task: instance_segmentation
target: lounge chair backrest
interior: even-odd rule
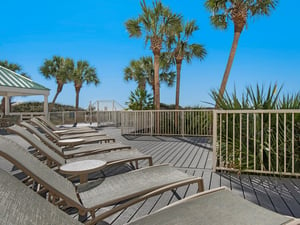
[[[48,190],[58,196],[62,197],[66,201],[72,206],[78,208],[82,207],[77,197],[77,192],[76,194],[75,188],[71,182],[54,171],[52,170],[36,158],[29,153],[28,151],[18,144],[7,138],[0,136],[0,155],[7,159],[26,174],[31,177],[36,181],[41,184]]]
[[[70,225],[82,225],[82,224],[65,213],[53,205],[48,202],[36,193],[35,193],[21,182],[6,172],[0,169],[0,213],[0,224],[11,225],[51,225],[63,225],[61,224]]]
[[[41,116],[37,118],[40,120],[45,124],[51,129],[54,130],[58,130],[58,128],[49,120],[44,116]]]
[[[56,141],[59,141],[59,136],[57,136],[57,135],[52,132],[54,131],[52,131],[38,120],[39,119],[33,118],[31,120],[32,124],[33,123],[39,127],[41,129],[49,136],[52,137],[50,138]]]
[[[59,165],[64,165],[66,162],[66,160],[61,156],[52,150],[41,141],[34,136],[28,131],[24,128],[21,127],[17,125],[14,125],[6,129],[10,132],[13,133],[14,133],[20,136],[26,140],[28,142],[35,148],[53,161],[57,163]]]
[[[36,128],[32,125],[24,121],[19,123],[21,124],[19,125],[21,125],[26,128],[32,133],[35,135],[43,142],[52,149],[59,153],[61,153],[63,152],[61,148],[51,141],[45,136],[46,135],[42,133]]]

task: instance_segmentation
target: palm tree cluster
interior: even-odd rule
[[[88,84],[93,83],[96,85],[100,82],[99,78],[97,76],[95,67],[90,66],[88,62],[83,60],[78,61],[75,63],[73,59],[60,57],[61,56],[53,56],[53,59],[46,59],[43,64],[40,68],[40,72],[44,75],[46,79],[55,78],[57,84],[57,88],[56,93],[52,101],[52,105],[54,105],[56,100],[58,96],[61,92],[65,84],[69,82],[73,82],[74,84],[76,94],[75,109],[78,110],[79,104],[79,96],[81,88],[84,83]],[[51,110],[52,107],[48,109]]]
[[[130,37],[144,37],[146,43],[150,42],[150,47],[154,57],[154,65],[148,70],[144,67],[143,58],[138,61],[131,61],[130,66],[125,69],[125,78],[126,80],[134,78],[138,83],[138,87],[141,87],[140,82],[142,83],[146,81],[145,76],[141,76],[138,74],[144,74],[149,78],[148,81],[154,93],[154,105],[156,110],[160,110],[160,81],[167,81],[168,84],[173,84],[175,76],[172,75],[175,73],[165,73],[170,68],[170,64],[176,65],[177,72],[176,89],[176,100],[175,104],[177,109],[179,108],[180,79],[181,65],[183,60],[190,62],[192,57],[197,57],[202,59],[206,56],[206,51],[202,45],[188,43],[190,37],[194,31],[199,30],[194,20],[185,24],[181,15],[172,12],[169,8],[164,6],[160,1],[155,1],[152,8],[146,5],[144,0],[140,2],[142,12],[137,18],[128,20],[125,24]],[[148,57],[149,66],[152,64],[152,58]],[[165,49],[165,53],[161,51]],[[133,75],[135,71],[137,75]],[[138,66],[140,69],[136,69]]]
[[[189,44],[189,39],[195,31],[199,29],[194,20],[185,22],[180,14],[173,13],[169,8],[164,6],[161,1],[154,1],[152,8],[146,5],[145,0],[140,1],[142,12],[137,18],[129,19],[125,24],[130,37],[144,37],[146,44],[150,42],[150,47],[154,57],[154,101],[155,109],[160,109],[160,78],[159,74],[160,68],[160,59],[167,58],[169,63],[176,65],[176,89],[175,108],[179,109],[180,82],[181,76],[181,66],[184,59],[188,64],[194,56],[202,61],[206,55],[206,50],[201,44]],[[212,25],[223,30],[228,28],[228,24],[231,20],[234,25],[234,37],[230,53],[219,92],[219,98],[222,99],[225,89],[241,33],[247,24],[247,20],[252,17],[260,15],[270,15],[271,11],[277,6],[279,0],[205,0],[205,6],[212,14],[210,18]],[[125,80],[128,77],[125,70]]]

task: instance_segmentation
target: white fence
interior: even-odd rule
[[[269,174],[275,174],[300,176],[300,110],[237,110],[224,111],[222,110],[219,111],[214,111],[214,117],[213,152],[215,165],[214,170],[229,170]]]
[[[213,115],[212,110],[161,110],[157,111],[151,110],[147,110],[145,111],[126,111],[122,112],[121,129],[121,133],[124,135],[169,135],[192,136],[212,136],[212,117]]]

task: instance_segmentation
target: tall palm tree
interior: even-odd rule
[[[159,67],[160,55],[162,47],[166,32],[169,28],[171,26],[175,24],[180,20],[180,16],[171,12],[169,8],[164,7],[162,3],[158,1],[153,2],[153,8],[148,7],[145,2],[145,0],[142,0],[140,3],[142,10],[142,14],[139,15],[137,19],[129,19],[125,24],[130,37],[140,37],[144,34],[146,43],[150,42],[150,47],[153,53],[154,57],[154,101],[155,109],[158,110],[160,109],[160,92],[159,71]]]
[[[197,25],[195,20],[193,20],[185,23],[182,22],[172,28],[168,36],[168,50],[174,48],[171,54],[171,59],[176,66],[177,77],[176,82],[176,92],[175,109],[179,109],[180,84],[181,76],[181,67],[184,59],[187,63],[190,63],[193,57],[203,60],[206,55],[206,51],[203,45],[198,44],[194,43],[189,45],[189,39],[195,31],[199,29]]]
[[[234,37],[226,68],[224,73],[223,78],[219,92],[219,98],[222,98],[224,93],[229,75],[234,58],[241,33],[247,24],[247,20],[251,17],[262,15],[270,15],[271,10],[275,8],[278,4],[278,0],[206,0],[205,5],[206,8],[213,13],[210,18],[213,25],[218,28],[225,29],[228,27],[228,21],[232,20],[234,27]]]
[[[0,66],[4,67],[12,71],[19,73],[19,74],[28,78],[30,77],[26,74],[26,73],[22,71],[22,67],[20,65],[13,63],[11,63],[6,60],[2,61],[0,61]],[[2,108],[2,113],[5,114],[5,98],[3,97],[1,102]],[[8,98],[9,104],[9,108],[11,108],[11,103],[12,97],[10,97]]]
[[[93,83],[96,85],[100,83],[100,81],[97,76],[95,68],[90,66],[88,62],[80,60],[81,61],[77,61],[76,66],[71,77],[71,79],[74,83],[74,85],[76,93],[76,104],[75,102],[76,111],[78,110],[79,104],[79,94],[83,84],[86,83],[88,84]]]
[[[74,64],[73,60],[69,58],[65,58],[58,56],[53,56],[53,58],[51,59],[46,59],[43,64],[40,68],[40,72],[43,74],[46,79],[51,79],[52,77],[56,79],[57,87],[56,93],[52,101],[52,106],[49,110],[50,112],[52,108],[53,107],[58,96],[61,92],[63,88],[64,84],[66,84],[70,79],[70,77],[74,69]]]
[[[141,90],[145,90],[147,82],[151,87],[154,94],[154,68],[153,61],[152,57],[148,56],[149,57],[142,57],[138,60],[133,60],[131,61],[129,66],[124,69],[124,78],[126,81],[133,80],[137,82],[138,84],[138,88]],[[174,71],[171,71],[168,65],[164,65],[163,62],[167,60],[163,59],[161,55],[160,65],[161,69],[159,74],[159,78],[160,82],[165,82],[169,87],[173,86],[175,77],[176,75]]]

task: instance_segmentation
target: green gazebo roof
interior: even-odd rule
[[[10,70],[1,66],[0,67],[0,95],[3,96],[12,96],[33,95],[49,95],[49,89],[35,82],[28,78]]]

